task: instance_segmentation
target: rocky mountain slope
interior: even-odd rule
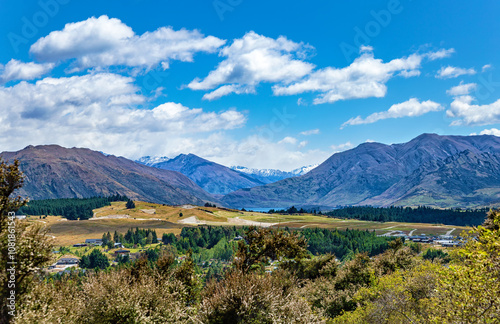
[[[239,172],[219,164],[207,160],[192,154],[182,154],[174,158],[161,162],[150,164],[154,167],[167,170],[177,171],[185,175],[206,191],[212,194],[223,195],[242,188],[249,188],[265,184],[265,182],[260,181],[244,173]]]
[[[225,196],[222,200],[226,205],[236,207],[267,207],[301,205],[315,206],[360,205],[387,206],[392,205],[418,205],[422,204],[443,207],[470,207],[495,205],[500,204],[500,138],[493,136],[441,136],[434,134],[424,134],[407,143],[388,145],[377,143],[364,143],[353,149],[335,154],[319,166],[303,176],[282,180],[274,183],[249,189],[238,190]]]
[[[146,166],[121,157],[109,155],[83,148],[65,148],[55,145],[47,145],[43,146],[29,146],[22,150],[15,152],[4,152],[0,154],[2,158],[12,161],[17,158],[20,162],[20,167],[26,176],[25,183],[19,194],[36,199],[87,197],[102,195],[106,196],[116,194],[126,195],[131,198],[160,203],[171,204],[202,204],[206,201],[215,201],[214,197],[206,192],[188,178],[180,173]]]

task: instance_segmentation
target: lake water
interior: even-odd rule
[[[244,207],[247,211],[261,212],[266,213],[270,210],[272,209],[276,210],[280,210],[284,209],[285,210],[290,207],[276,207],[260,208]]]

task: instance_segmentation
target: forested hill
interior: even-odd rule
[[[469,209],[465,210],[459,209],[438,209],[422,206],[417,208],[403,207],[398,207],[380,208],[368,206],[356,206],[337,209],[324,214],[332,217],[354,219],[373,221],[404,222],[423,223],[435,223],[462,226],[476,226],[483,223],[489,210],[488,208],[478,209]]]
[[[116,201],[126,201],[129,199],[125,196],[115,195],[108,197],[97,197],[80,199],[76,198],[57,199],[37,200],[29,201],[28,204],[19,209],[18,214],[37,215],[53,215],[62,216],[70,220],[74,220],[78,219],[83,220],[91,218],[93,215],[93,209],[99,208],[110,205],[111,202]]]

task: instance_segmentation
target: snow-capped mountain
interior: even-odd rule
[[[296,176],[300,176],[305,174],[307,173],[318,166],[320,164],[314,164],[312,165],[304,166],[293,170],[290,172]]]
[[[157,156],[144,156],[135,161],[137,162],[148,166],[152,166],[156,164],[168,161],[171,159],[165,156],[161,157]]]
[[[182,154],[172,159],[164,157],[144,157],[138,160],[138,162],[157,168],[179,172],[185,175],[209,193],[217,195],[223,195],[242,188],[250,188],[261,185],[267,184],[269,182],[263,182],[250,175],[236,171],[224,166],[207,160],[192,154]]]
[[[270,183],[278,181],[284,179],[292,177],[304,175],[311,170],[318,166],[318,164],[297,168],[289,172],[276,169],[261,169],[249,168],[241,166],[232,166],[231,169],[247,174],[254,178],[266,183]]]

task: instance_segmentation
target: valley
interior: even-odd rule
[[[137,201],[135,209],[127,209],[124,202],[112,202],[111,205],[94,210],[94,217],[88,220],[76,221],[70,221],[58,216],[51,216],[41,219],[37,216],[27,217],[30,222],[43,222],[50,230],[50,234],[54,237],[56,245],[70,245],[84,242],[85,239],[100,238],[104,233],[117,231],[124,234],[129,228],[155,229],[160,236],[164,233],[173,233],[178,235],[184,226],[250,226],[297,229],[312,228],[316,227],[343,230],[350,229],[375,231],[379,236],[397,231],[413,235],[444,235],[453,229],[453,235],[458,235],[463,231],[469,231],[470,227],[419,223],[389,222],[379,222],[344,219],[308,214],[284,215],[235,210],[213,207],[202,207],[190,205],[180,206],[173,206]]]

